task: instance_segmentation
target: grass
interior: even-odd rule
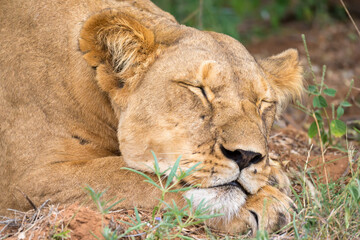
[[[344,176],[335,181],[323,181],[322,177],[313,172],[313,168],[308,168],[306,164],[304,169],[290,169],[290,174],[292,182],[292,198],[298,207],[298,213],[293,215],[293,221],[276,233],[269,233],[264,230],[258,230],[254,239],[260,240],[273,239],[360,239],[360,169],[358,163],[360,154],[355,152],[351,144],[348,148],[348,170]],[[183,188],[175,188],[182,179],[192,174],[196,170],[197,164],[185,172],[179,170],[180,156],[172,168],[162,172],[160,171],[157,159],[154,153],[154,164],[153,168],[158,178],[156,182],[143,173],[133,169],[125,168],[143,176],[146,181],[160,189],[162,193],[159,203],[153,210],[150,217],[143,219],[136,208],[134,209],[135,217],[129,217],[131,222],[124,222],[129,228],[119,235],[103,223],[102,238],[108,240],[113,239],[141,237],[148,239],[194,239],[188,236],[189,228],[193,227],[205,229],[206,238],[213,239],[249,239],[249,235],[228,236],[214,232],[204,226],[203,221],[216,215],[208,215],[206,202],[194,209],[191,199],[187,199],[187,205],[181,209],[173,202],[169,203],[164,201],[167,192],[179,192],[189,190],[189,187]],[[115,204],[105,207],[108,203],[101,200],[104,192],[97,193],[88,186],[87,191],[102,214],[108,213]],[[308,161],[311,154],[311,147],[308,153]],[[166,172],[169,177],[164,180],[164,176]]]
[[[129,226],[125,232],[120,235],[104,224],[104,215],[108,213],[119,201],[112,203],[109,207],[109,201],[103,201],[102,198],[105,192],[96,192],[89,186],[85,188],[91,198],[102,215],[102,224],[103,228],[102,233],[103,238],[107,240],[145,236],[150,239],[193,239],[185,235],[183,230],[202,223],[207,219],[222,215],[220,214],[208,214],[209,206],[202,202],[195,208],[192,199],[186,199],[186,203],[184,207],[180,207],[176,205],[175,200],[170,203],[164,201],[166,193],[177,193],[187,191],[195,186],[185,187],[178,187],[180,182],[185,178],[191,175],[201,163],[196,164],[183,172],[179,167],[181,157],[178,158],[172,167],[162,172],[160,169],[157,158],[153,152],[154,160],[154,164],[152,169],[157,177],[157,182],[142,172],[129,168],[122,168],[136,173],[144,177],[146,182],[155,186],[162,192],[157,206],[155,206],[152,212],[150,221],[143,221],[140,216],[137,208],[134,208],[135,218],[129,217],[132,222],[122,222]],[[93,234],[96,239],[101,239],[94,234]]]
[[[327,184],[309,168],[295,170],[291,168],[292,196],[298,208],[298,213],[293,216],[293,221],[276,233],[269,233],[263,230],[258,231],[255,239],[259,240],[274,239],[360,239],[360,171],[358,163],[360,154],[356,154],[350,147],[349,156],[349,168],[348,175],[335,181],[331,181]],[[155,208],[146,214],[142,213],[135,207],[133,216],[128,216],[129,221],[114,220],[126,226],[121,234],[103,220],[102,235],[94,238],[107,240],[124,238],[129,239],[193,239],[198,236],[203,239],[249,239],[249,235],[228,236],[208,229],[203,223],[204,219],[211,217],[207,213],[207,208],[203,206],[193,209],[191,200],[188,200],[188,206],[179,209],[176,204],[160,201],[162,210]],[[50,238],[58,240],[71,239],[71,232],[67,227],[69,223],[55,218],[60,211],[51,206],[47,207],[43,204],[37,211],[33,210],[26,213],[17,212],[18,219],[1,219],[0,224],[16,225],[19,230],[17,236],[21,236],[21,232],[29,233],[34,229],[44,228],[50,225]],[[115,204],[101,200],[105,192],[97,192],[87,187],[89,195],[102,215],[111,214],[111,209]],[[327,190],[332,198],[328,198]],[[181,176],[175,174],[174,178]],[[5,235],[1,237],[0,239],[5,239]]]
[[[318,176],[316,176],[309,171],[298,172],[297,177],[293,179],[293,186],[298,186],[302,190],[298,191],[293,190],[293,195],[299,211],[294,217],[292,223],[282,229],[280,233],[271,235],[273,236],[298,239],[360,239],[360,225],[359,221],[360,215],[360,189],[359,166],[354,170],[352,170],[350,176],[338,179],[337,181],[331,181],[327,184],[320,181]],[[349,156],[349,165],[352,166],[358,161],[359,156],[354,157]],[[331,197],[328,199],[328,190]]]
[[[293,216],[293,221],[276,233],[269,233],[264,230],[259,230],[254,239],[260,240],[271,239],[360,239],[360,170],[358,165],[359,153],[355,157],[353,149],[349,153],[349,174],[335,181],[329,181],[329,184],[324,183],[320,176],[316,175],[311,168],[300,170],[291,169],[291,173],[293,198],[298,208],[298,213]],[[165,203],[162,198],[157,206],[153,209],[151,227],[148,226],[149,222],[142,219],[135,208],[135,216],[130,223],[125,223],[130,227],[121,235],[116,235],[109,227],[104,225],[103,234],[104,239],[118,239],[121,237],[127,237],[129,238],[140,235],[147,239],[194,239],[187,236],[188,229],[192,227],[204,228],[203,220],[213,216],[207,215],[207,208],[205,203],[193,211],[191,199],[188,199],[188,205],[183,208],[177,207],[175,203]],[[250,235],[242,236],[228,236],[206,229],[207,238],[212,239],[248,239]],[[174,179],[182,175],[175,174],[178,167],[178,163],[170,170],[173,174]],[[171,186],[171,181],[168,181],[164,186],[157,185],[164,190],[166,186]],[[133,230],[137,230],[137,235],[132,234]],[[163,173],[158,175],[161,180]],[[332,198],[327,198],[329,193]],[[163,207],[165,210],[158,210]],[[100,202],[96,199],[95,203]],[[157,162],[155,159],[155,166]]]

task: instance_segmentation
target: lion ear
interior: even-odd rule
[[[84,58],[90,66],[96,68],[97,74],[97,80],[100,87],[111,95],[116,89],[134,86],[146,68],[154,58],[156,46],[153,32],[131,17],[125,14],[112,10],[107,10],[90,17],[85,23],[81,31],[79,41],[80,49],[84,54]]]
[[[299,63],[298,51],[294,49],[289,49],[279,54],[272,56],[268,58],[260,60],[259,63],[263,68],[267,76],[267,77],[276,93],[278,100],[279,106],[283,107],[292,99],[300,98],[303,90],[303,79],[302,74],[303,70]]]

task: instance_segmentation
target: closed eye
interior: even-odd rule
[[[199,97],[202,99],[205,99],[207,103],[210,103],[210,101],[206,92],[203,86],[197,86],[190,84],[186,82],[179,82],[180,85],[187,88],[197,95]]]
[[[276,101],[266,100],[261,100],[260,104],[258,104],[258,108],[260,112],[262,112],[267,109],[272,108],[277,105],[275,104],[277,103]]]
[[[209,100],[206,93],[206,92],[203,87],[197,87],[200,88],[201,91],[203,95],[206,99],[208,102]]]

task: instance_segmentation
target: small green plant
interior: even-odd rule
[[[107,201],[103,200],[102,199],[102,198],[106,191],[98,192],[89,186],[85,186],[85,190],[91,198],[95,204],[101,214],[102,224],[102,234],[105,240],[114,240],[123,237],[123,235],[118,236],[116,232],[111,230],[108,226],[105,226],[104,217],[105,214],[108,214],[111,209],[123,200],[122,198],[121,200],[111,203],[114,199],[114,198]],[[101,239],[93,233],[91,234],[97,239]]]
[[[259,240],[267,240],[269,239],[269,235],[267,231],[265,230],[258,230],[256,234],[256,238],[254,239]]]
[[[186,205],[180,208],[174,201],[170,203],[165,202],[165,197],[167,193],[173,193],[191,190],[194,186],[179,187],[179,183],[184,179],[192,174],[201,163],[196,164],[183,172],[179,166],[181,157],[179,157],[171,168],[161,171],[159,165],[156,155],[152,152],[154,159],[154,163],[153,168],[149,167],[157,177],[157,182],[144,173],[134,169],[124,167],[122,169],[134,172],[144,177],[145,181],[153,185],[161,191],[161,196],[158,205],[153,209],[152,214],[151,223],[142,220],[136,207],[134,208],[135,218],[128,216],[131,222],[120,221],[130,226],[124,233],[120,234],[106,226],[104,222],[104,215],[108,213],[116,205],[122,200],[111,203],[114,200],[105,201],[101,199],[106,191],[101,192],[97,192],[88,186],[85,189],[99,210],[102,216],[102,237],[107,240],[116,240],[124,237],[133,238],[141,236],[145,236],[150,239],[174,239],[178,238],[187,239],[192,239],[182,234],[184,228],[199,224],[210,218],[221,216],[221,214],[208,214],[210,207],[203,201],[194,208],[193,199],[186,199]],[[96,239],[101,239],[94,234],[93,234]],[[134,230],[138,234],[131,234]],[[166,176],[166,181],[164,180]]]
[[[122,169],[131,171],[136,173],[146,178],[145,182],[147,182],[153,185],[157,188],[161,190],[161,197],[158,206],[155,207],[152,216],[153,220],[159,214],[160,209],[164,202],[166,194],[172,192],[174,193],[189,190],[195,186],[191,186],[180,188],[176,188],[180,181],[189,176],[201,163],[197,163],[186,171],[182,171],[179,167],[181,156],[178,158],[172,168],[167,169],[161,173],[156,155],[152,152],[154,159],[154,168],[149,167],[155,174],[158,180],[158,183],[154,181],[154,180],[144,173],[134,169],[123,167]],[[167,179],[165,185],[162,179],[167,175]],[[176,175],[177,170],[179,169],[180,174]],[[170,171],[168,175],[166,173]]]
[[[310,126],[308,130],[308,135],[311,139],[318,135],[323,146],[334,146],[334,137],[337,138],[342,137],[346,132],[347,128],[345,123],[340,119],[344,112],[344,108],[352,106],[347,100],[350,94],[354,81],[351,81],[350,88],[345,98],[336,108],[336,114],[335,111],[335,105],[331,104],[332,113],[330,116],[327,111],[328,103],[326,99],[325,100],[325,95],[329,97],[334,97],[337,91],[333,88],[329,88],[325,83],[326,66],[324,64],[322,74],[321,81],[319,82],[316,77],[314,72],[306,42],[305,36],[303,33],[302,37],[309,65],[313,80],[313,84],[308,86],[306,91],[312,99],[312,107],[309,108],[303,105],[298,101],[297,104],[300,109],[301,110],[313,118],[313,121]]]
[[[56,233],[51,236],[51,239],[58,240],[64,240],[69,239],[71,238],[70,233],[71,231],[68,229],[66,229],[61,231],[57,233]],[[55,233],[57,230],[55,226],[55,228]]]
[[[153,238],[158,239],[174,239],[178,238],[187,239],[192,239],[182,234],[184,228],[196,225],[201,223],[208,219],[222,215],[220,214],[208,214],[210,206],[209,206],[203,201],[195,208],[193,204],[193,199],[186,199],[186,203],[184,207],[180,208],[173,200],[171,204],[164,201],[167,193],[173,193],[187,191],[195,187],[196,186],[180,187],[179,185],[181,181],[192,174],[201,163],[200,162],[183,172],[179,166],[181,156],[179,157],[171,168],[161,171],[159,165],[156,155],[152,152],[154,159],[154,165],[151,169],[157,177],[157,182],[144,173],[130,168],[122,168],[136,173],[144,177],[146,182],[150,183],[161,191],[161,197],[159,200],[159,204],[153,209],[152,216],[152,224],[153,228],[147,230],[147,237],[151,239]],[[136,213],[136,218],[130,226],[134,227],[142,222]],[[166,175],[166,181],[163,180]],[[163,210],[161,215],[161,209]]]
[[[99,211],[102,215],[108,214],[111,209],[123,200],[123,199],[120,200],[113,203],[109,206],[108,206],[114,199],[114,198],[107,201],[105,201],[101,199],[102,197],[106,192],[106,190],[101,192],[97,192],[89,186],[88,185],[85,189],[97,207]]]

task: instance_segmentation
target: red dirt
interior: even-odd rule
[[[94,239],[94,236],[90,233],[93,232],[97,236],[101,237],[101,215],[95,211],[85,207],[81,207],[80,208],[78,204],[74,204],[52,212],[45,221],[38,223],[36,227],[30,231],[21,235],[16,236],[8,238],[12,240],[19,239],[48,239],[48,237],[53,235],[56,233],[60,233],[63,229],[67,229],[71,230],[71,239]],[[50,209],[47,209],[41,214],[45,216],[49,214]],[[13,230],[17,231],[17,228],[7,230],[10,234]],[[34,222],[40,221],[40,220]]]
[[[346,173],[349,164],[348,155],[336,150],[328,150],[324,155],[325,165],[323,163],[323,161],[319,147],[313,145],[312,147],[308,143],[309,141],[306,133],[305,133],[290,126],[280,130],[271,137],[270,145],[271,153],[272,153],[271,157],[282,162],[283,166],[287,169],[291,167],[297,170],[301,170],[305,168],[315,176],[313,177],[318,177],[324,182],[324,166],[325,166],[329,179],[336,180]]]
[[[58,209],[53,206],[46,206],[43,210],[39,212],[35,221],[28,223],[23,230],[19,235],[18,227],[10,227],[6,229],[4,236],[7,235],[12,236],[5,239],[13,240],[26,239],[54,239],[59,240],[64,238],[58,237],[56,238],[54,234],[69,230],[68,237],[63,239],[81,240],[94,239],[97,237],[100,239],[104,239],[102,232],[103,226],[109,226],[111,230],[116,232],[118,236],[122,234],[131,226],[123,222],[132,223],[131,217],[132,219],[136,219],[134,210],[121,210],[112,212],[103,216],[103,221],[101,214],[97,211],[79,204],[73,204],[69,206],[64,206]],[[188,229],[184,229],[183,235],[201,237],[206,239],[206,233],[200,225],[199,227],[193,227]],[[151,212],[144,210],[138,210],[138,215],[142,221],[148,223],[143,229],[153,228],[151,224]],[[125,239],[144,239],[146,235],[143,231],[133,231],[126,234]],[[31,218],[36,212],[33,210],[26,213],[27,216]],[[4,226],[0,224],[0,230]]]

